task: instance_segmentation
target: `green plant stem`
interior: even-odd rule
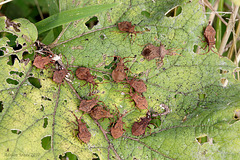
[[[222,23],[220,19],[218,18],[217,17],[216,28],[216,44],[215,45],[218,50],[220,46],[221,45],[222,31]],[[218,11],[221,12],[223,11],[223,8],[224,0],[220,0],[219,3],[218,7]]]

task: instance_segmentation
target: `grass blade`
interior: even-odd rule
[[[74,21],[78,20],[82,18],[90,16],[103,11],[111,8],[117,5],[116,3],[114,4],[108,4],[102,5],[92,6],[81,8],[76,8],[74,9],[61,12],[62,13],[55,14],[35,24],[38,30],[38,34],[40,34],[46,31],[61,25]]]

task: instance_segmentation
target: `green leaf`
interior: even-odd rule
[[[21,63],[21,57],[11,66],[7,64],[10,55],[15,53],[13,47],[9,46],[9,38],[3,36],[0,42],[1,46],[6,48],[4,55],[0,57],[1,70],[0,75],[1,82],[0,87],[0,117],[1,137],[0,146],[1,154],[0,159],[29,159],[57,159],[75,155],[80,159],[91,159],[95,158],[104,159],[117,159],[117,153],[121,159],[197,159],[236,159],[240,156],[238,132],[240,128],[239,121],[239,98],[240,83],[233,76],[236,67],[229,59],[220,57],[211,51],[204,55],[198,54],[193,51],[196,46],[203,47],[207,44],[201,41],[203,30],[208,24],[200,4],[196,1],[183,0],[179,1],[170,0],[164,1],[121,1],[118,7],[114,7],[111,11],[105,11],[96,15],[99,22],[90,30],[85,24],[91,17],[84,18],[74,23],[68,27],[53,49],[54,53],[63,55],[62,62],[74,72],[69,72],[73,77],[70,82],[59,85],[52,81],[52,75],[55,70],[53,66],[43,70],[38,69],[30,63]],[[87,114],[80,112],[75,112],[78,108],[80,102],[72,88],[74,88],[83,99],[90,99],[96,95],[89,97],[90,87],[85,81],[78,80],[75,75],[76,66],[89,67],[92,74],[97,77],[94,81],[98,83],[95,92],[104,103],[112,114],[118,114],[117,107],[120,113],[128,112],[123,118],[125,132],[123,137],[114,140],[110,134],[104,135],[94,120]],[[127,75],[131,78],[136,77],[143,80],[147,86],[147,92],[143,93],[147,100],[150,111],[162,113],[164,111],[161,104],[167,104],[171,112],[153,121],[156,125],[149,124],[144,136],[137,137],[132,135],[131,128],[134,122],[145,116],[147,111],[137,109],[127,94],[129,86],[124,83],[114,83],[111,76],[112,70],[115,66],[114,55],[125,57],[125,65],[131,70]],[[175,50],[180,55],[170,56],[165,55],[163,67],[157,67],[157,60],[146,61],[141,54],[145,44],[150,43],[160,47],[160,41],[169,49]],[[92,136],[88,144],[81,143],[77,137],[74,123],[76,119],[69,110],[73,111],[79,119],[80,115]],[[135,30],[144,32],[136,35],[129,36],[125,33],[120,33],[115,24],[123,21],[130,21],[136,25]],[[71,0],[67,1],[60,1],[61,10],[75,8]],[[166,14],[177,6],[181,6],[182,10],[177,16],[167,17]],[[103,129],[109,132],[110,125],[114,119],[99,121]],[[41,87],[36,87],[28,81],[29,76],[37,79]],[[93,1],[87,3],[82,3],[77,7],[88,6],[95,6],[97,2]],[[32,48],[33,41],[27,42],[25,38],[20,44],[27,43],[26,49]],[[16,35],[18,40],[23,32],[16,33],[11,27],[11,34]],[[6,82],[8,78],[18,81],[18,84],[10,84]],[[83,35],[70,41],[65,41],[78,35]],[[36,33],[32,32],[28,37],[35,37]],[[106,136],[116,152],[109,145]],[[26,23],[21,23],[21,27],[25,28]],[[3,20],[0,25],[5,27]],[[227,85],[222,83],[228,81]],[[204,53],[204,49],[199,52]]]
[[[115,3],[111,4],[99,5],[87,7],[81,8],[77,8],[60,12],[60,13],[55,14],[35,24],[38,30],[39,35],[40,34],[46,31],[54,28],[61,25],[74,21],[78,20],[82,18],[90,16],[108,9],[117,5],[118,4]]]

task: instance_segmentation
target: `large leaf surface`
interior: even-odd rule
[[[237,115],[239,107],[239,83],[234,78],[232,73],[236,66],[228,59],[220,57],[211,51],[205,55],[200,55],[193,52],[195,45],[205,46],[198,36],[202,37],[203,30],[207,22],[198,1],[169,1],[124,1],[111,10],[96,15],[99,21],[97,25],[90,31],[85,24],[90,18],[81,19],[68,27],[60,40],[62,42],[77,35],[85,34],[79,38],[57,46],[53,49],[55,53],[65,55],[70,66],[82,66],[92,68],[92,74],[97,76],[99,100],[103,101],[109,108],[110,112],[117,113],[115,104],[121,113],[129,111],[123,119],[126,125],[124,137],[114,140],[111,135],[107,134],[117,153],[123,159],[196,159],[236,159],[239,155],[239,124]],[[0,57],[1,68],[0,103],[3,107],[1,114],[0,132],[1,138],[0,143],[2,152],[1,159],[56,159],[68,151],[78,156],[78,159],[90,159],[98,155],[100,159],[116,159],[116,155],[111,148],[108,153],[109,145],[102,132],[89,115],[85,114],[83,118],[93,136],[88,144],[81,143],[74,135],[75,126],[69,122],[76,120],[69,110],[76,111],[80,102],[67,83],[59,86],[52,81],[52,69],[43,70],[37,69],[30,63],[26,65],[16,60],[13,66],[8,65],[9,55],[15,54],[22,60],[23,50],[30,53],[34,49],[32,45],[37,36],[36,28],[26,20],[20,19],[21,27],[30,29],[26,30],[20,28],[20,33],[11,28],[6,29],[4,19],[1,19],[1,32],[8,32],[18,37],[17,42],[23,46],[24,42],[27,47],[16,51],[8,44],[8,37],[1,38],[1,47],[7,48],[7,52]],[[127,99],[128,96],[120,93],[120,91],[129,92],[129,87],[121,83],[115,84],[110,76],[111,70],[111,63],[114,55],[125,57],[136,57],[124,59],[131,61],[125,64],[131,71],[128,76],[132,77],[137,76],[145,81],[147,88],[147,92],[143,94],[147,99],[151,111],[163,112],[161,104],[167,104],[172,112],[161,118],[161,125],[157,128],[150,124],[152,134],[148,128],[144,137],[134,137],[131,133],[131,127],[134,122],[145,115],[147,111],[140,111],[134,107],[134,103]],[[155,60],[146,61],[141,54],[145,44],[151,43],[159,47],[160,43],[158,39],[169,48],[180,49],[176,51],[182,56],[165,56],[163,65],[160,69],[156,65]],[[135,41],[131,45],[131,36],[126,37],[127,33],[119,33],[118,27],[109,27],[121,21],[130,21],[134,24],[137,31],[146,31],[142,34],[138,33]],[[75,78],[72,81],[72,85],[82,97],[89,99],[89,86],[79,87],[86,83]],[[168,17],[164,14],[177,5],[182,6],[182,12],[176,17]],[[77,4],[72,4],[71,0],[60,2],[61,10],[74,8]],[[36,88],[29,81],[28,77],[36,77],[40,82],[40,87]],[[43,137],[51,137],[50,149],[42,146]],[[99,2],[92,1],[88,3],[78,3],[78,7],[100,4]],[[110,123],[107,119],[100,123],[107,132]],[[18,83],[9,84],[8,78],[18,81]],[[228,78],[228,84],[224,87],[221,82]],[[150,18],[142,13],[150,12]],[[79,117],[83,114],[79,111],[75,114]],[[76,67],[72,67],[71,70],[75,73]],[[44,125],[47,118],[48,124]],[[204,144],[203,138],[207,139]]]

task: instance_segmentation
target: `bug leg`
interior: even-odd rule
[[[152,131],[151,127],[148,126],[146,127],[150,129],[150,133],[149,133],[151,136],[151,131]]]
[[[130,33],[126,34],[128,35],[122,40],[124,40],[128,37]]]
[[[159,127],[154,123],[148,123],[153,125],[157,128]],[[149,126],[148,125],[148,127],[149,127]],[[151,129],[151,128],[150,127],[150,129]]]
[[[209,53],[210,50],[209,50],[206,52],[198,55],[205,55],[205,54]],[[206,47],[205,46],[205,48],[206,48]]]
[[[206,40],[202,40],[202,37],[198,36],[199,37],[201,42],[206,42]]]
[[[109,32],[121,33],[126,33],[126,31],[111,31]]]
[[[73,121],[71,121],[66,124],[74,123],[77,127],[78,125]]]
[[[158,61],[156,61],[157,69],[158,69],[164,65],[164,62],[162,58],[160,62]]]
[[[133,44],[135,42],[137,34],[136,35],[137,32],[132,33],[136,36],[135,37],[132,43]],[[132,38],[131,39],[132,41]]]
[[[80,84],[80,87],[84,87],[88,82],[85,83],[85,84],[81,86]]]

